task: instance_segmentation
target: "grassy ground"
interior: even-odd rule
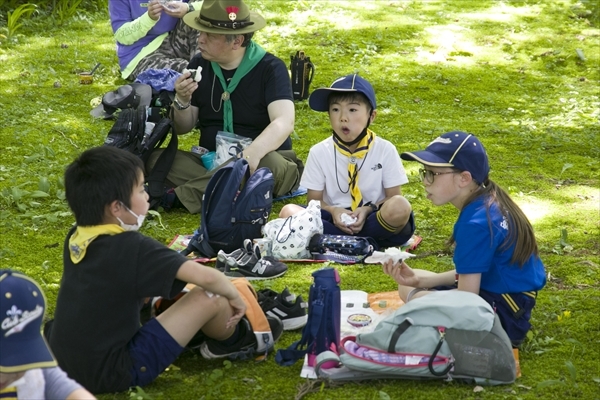
[[[488,151],[492,168],[491,178],[507,189],[532,220],[548,275],[548,284],[539,296],[530,337],[521,351],[522,377],[515,384],[474,392],[472,386],[441,382],[388,381],[348,384],[340,387],[308,386],[299,376],[300,364],[285,368],[277,366],[272,357],[262,364],[209,362],[188,352],[144,391],[101,396],[105,399],[145,398],[168,399],[208,398],[213,399],[254,398],[291,399],[308,390],[307,399],[464,398],[600,398],[599,241],[599,89],[600,32],[596,24],[598,9],[586,9],[592,2],[546,0],[530,1],[280,1],[250,1],[270,22],[255,40],[287,62],[291,53],[303,48],[317,67],[312,88],[329,85],[335,77],[356,71],[371,80],[377,92],[379,111],[373,130],[403,151],[423,148],[437,135],[456,128],[478,134]],[[89,117],[90,101],[121,85],[107,13],[80,13],[60,24],[46,16],[27,20],[11,41],[4,40],[0,49],[0,267],[22,270],[39,280],[46,291],[52,315],[62,270],[61,249],[64,236],[73,219],[65,203],[61,177],[66,164],[85,148],[101,144],[111,123]],[[415,208],[418,234],[424,238],[411,265],[440,272],[451,268],[451,251],[444,246],[458,212],[450,206],[434,207],[425,199],[416,172],[418,164],[405,163],[411,180],[402,190]],[[297,103],[295,148],[304,159],[311,145],[327,136],[327,116],[310,111],[306,102]],[[343,289],[359,289],[371,292],[393,290],[394,285],[376,266],[339,266]],[[192,233],[199,217],[176,211],[146,223],[143,232],[167,244],[176,234]],[[307,296],[311,272],[320,265],[291,264],[287,276],[257,285],[280,290],[287,286],[294,292]],[[98,62],[102,63],[93,85],[79,85],[77,72],[88,71]],[[284,333],[279,348],[299,339],[299,333]],[[185,150],[197,142],[197,135],[190,133],[179,147]],[[277,203],[272,214],[276,215],[283,203]]]

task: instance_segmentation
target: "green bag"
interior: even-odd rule
[[[381,321],[372,332],[343,338],[339,356],[330,352],[321,354],[314,369],[319,377],[342,381],[349,380],[396,378],[394,379],[435,379],[458,380],[481,385],[511,384],[516,378],[516,366],[510,341],[492,307],[478,295],[464,291],[453,290],[434,292],[411,301]],[[321,362],[340,361],[343,367],[332,369],[320,369]]]

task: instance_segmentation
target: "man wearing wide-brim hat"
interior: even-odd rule
[[[176,97],[173,105],[175,130],[178,134],[188,133],[196,126],[200,129],[200,146],[215,152],[217,132],[222,131],[230,132],[253,140],[251,145],[244,149],[243,156],[248,162],[252,173],[259,167],[269,167],[275,178],[274,197],[286,194],[298,188],[302,167],[293,150],[290,135],[294,128],[295,113],[290,80],[286,65],[277,57],[267,52],[252,40],[254,32],[266,26],[265,18],[249,9],[242,0],[205,0],[200,10],[190,13],[184,17],[184,22],[200,32],[198,43],[199,54],[192,59],[188,67],[194,73],[184,73],[175,83]],[[167,209],[181,204],[192,213],[200,213],[202,195],[211,176],[215,170],[209,171],[203,166],[197,154],[179,151],[167,179],[174,187],[174,197],[167,198],[163,205]],[[150,159],[150,166],[158,155]]]

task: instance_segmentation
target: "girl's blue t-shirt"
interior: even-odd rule
[[[509,232],[508,222],[501,213],[497,204],[493,203],[490,207],[488,216],[483,197],[479,197],[462,209],[454,228],[454,236],[456,244],[453,260],[458,274],[481,273],[481,281],[480,288],[487,291],[500,294],[539,290],[546,284],[546,278],[544,265],[538,256],[532,255],[522,267],[517,263],[512,263],[511,259],[515,248],[514,244],[506,249],[501,247]]]

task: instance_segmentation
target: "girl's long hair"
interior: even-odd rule
[[[521,267],[527,262],[531,255],[539,256],[537,243],[532,226],[527,217],[520,208],[500,186],[488,178],[480,188],[471,195],[465,202],[463,208],[477,198],[483,195],[491,233],[493,234],[489,212],[491,205],[495,203],[498,205],[500,211],[509,224],[508,235],[502,244],[500,249],[509,249],[514,243],[515,247],[511,260],[512,263],[518,263]],[[452,236],[450,240],[450,244],[454,244],[456,239]]]

